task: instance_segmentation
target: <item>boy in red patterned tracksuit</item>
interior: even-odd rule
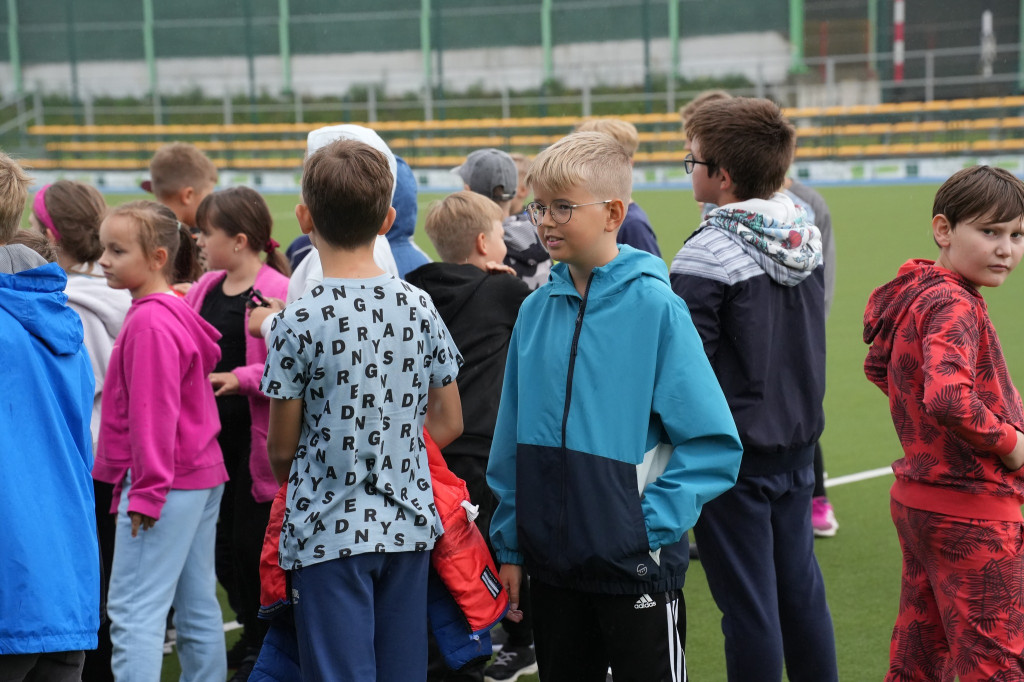
[[[892,465],[897,479],[891,490],[891,511],[903,551],[903,572],[899,611],[891,642],[889,680],[1004,680],[1024,680],[1024,529],[1020,508],[1024,500],[1024,408],[1009,375],[1001,348],[979,287],[1001,285],[1024,253],[1024,183],[1002,169],[981,166],[960,170],[939,189],[934,201],[932,229],[941,253],[936,261],[910,260],[901,267],[896,279],[873,291],[864,316],[864,340],[871,345],[865,364],[866,376],[889,397],[891,413],[905,455]]]

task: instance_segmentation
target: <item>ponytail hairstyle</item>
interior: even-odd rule
[[[133,221],[138,229],[139,242],[145,255],[151,258],[158,248],[164,248],[167,252],[167,261],[163,269],[163,273],[170,284],[195,281],[202,273],[197,255],[198,249],[187,227],[179,222],[172,210],[163,205],[152,201],[140,200],[127,203],[115,208],[110,212],[110,216],[123,216]]]
[[[93,264],[100,258],[103,250],[99,240],[99,227],[108,210],[103,195],[93,186],[70,180],[60,180],[52,184],[43,186],[36,194],[32,205],[33,215],[46,232],[52,233],[62,253],[78,264]]]
[[[205,234],[209,234],[212,229],[219,229],[231,237],[243,233],[247,238],[248,248],[257,254],[266,252],[266,264],[286,276],[290,275],[290,269],[286,256],[278,250],[280,246],[272,237],[272,219],[270,211],[263,197],[256,191],[247,187],[241,186],[214,192],[205,197],[198,207],[196,213],[196,225]]]

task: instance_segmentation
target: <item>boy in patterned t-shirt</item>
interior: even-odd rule
[[[898,614],[891,641],[888,680],[1024,680],[1024,636],[1020,604],[1024,557],[1021,506],[1024,502],[1024,407],[1011,379],[980,288],[1000,286],[1024,256],[1024,184],[1005,169],[977,166],[956,172],[938,191],[933,204],[932,237],[941,250],[937,260],[912,259],[901,267],[896,278],[872,292],[864,317],[864,341],[872,344],[864,366],[867,377],[887,395],[904,456],[892,464],[896,479],[891,491],[891,512],[903,552],[903,572]]]
[[[422,433],[424,425],[442,448],[462,432],[461,406],[455,378],[462,360],[428,295],[381,270],[373,261],[374,239],[388,230],[397,215],[390,205],[392,177],[384,154],[361,142],[340,139],[311,155],[305,163],[297,219],[320,252],[324,270],[324,282],[287,307],[274,320],[261,390],[272,399],[267,450],[278,481],[289,486],[280,546],[280,565],[290,572],[301,669],[311,679],[424,679],[427,659],[426,610],[429,551],[443,529],[434,508],[431,481]]]

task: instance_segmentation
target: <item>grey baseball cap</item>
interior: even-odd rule
[[[485,148],[470,153],[463,164],[453,169],[473,192],[483,195],[496,201],[508,201],[515,196],[518,183],[518,172],[514,161],[510,155],[496,148]],[[503,193],[494,195],[494,189],[499,186],[503,187]]]

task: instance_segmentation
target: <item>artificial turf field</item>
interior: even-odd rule
[[[937,185],[905,185],[821,188],[831,209],[837,249],[837,286],[828,326],[828,386],[826,400],[826,428],[823,438],[826,468],[832,479],[889,465],[900,453],[884,395],[864,378],[861,366],[867,349],[861,340],[861,318],[870,290],[892,278],[900,264],[912,257],[935,258],[936,250],[930,235],[931,204]],[[889,638],[898,603],[900,579],[900,556],[897,538],[889,516],[888,490],[893,478],[889,475],[830,488],[829,493],[841,528],[835,538],[817,540],[816,550],[826,583],[834,623],[840,676],[846,682],[882,680],[887,669]],[[711,599],[699,561],[689,571],[686,590],[688,625],[686,649],[689,674],[698,682],[726,680],[719,612]],[[698,223],[699,213],[689,190],[635,192],[634,199],[648,212],[666,259],[670,259]],[[1013,376],[1024,378],[1024,318],[1018,311],[1024,275],[1017,274],[1000,289],[984,291]],[[292,211],[297,198],[285,195],[269,195],[268,200],[275,219],[275,237],[285,245],[299,232]],[[421,195],[417,242],[433,255],[422,229],[426,206],[441,195]],[[176,680],[179,674],[175,655],[165,658],[163,680]],[[114,205],[130,197],[112,196],[107,199]],[[227,635],[229,647],[239,635],[233,631]]]

